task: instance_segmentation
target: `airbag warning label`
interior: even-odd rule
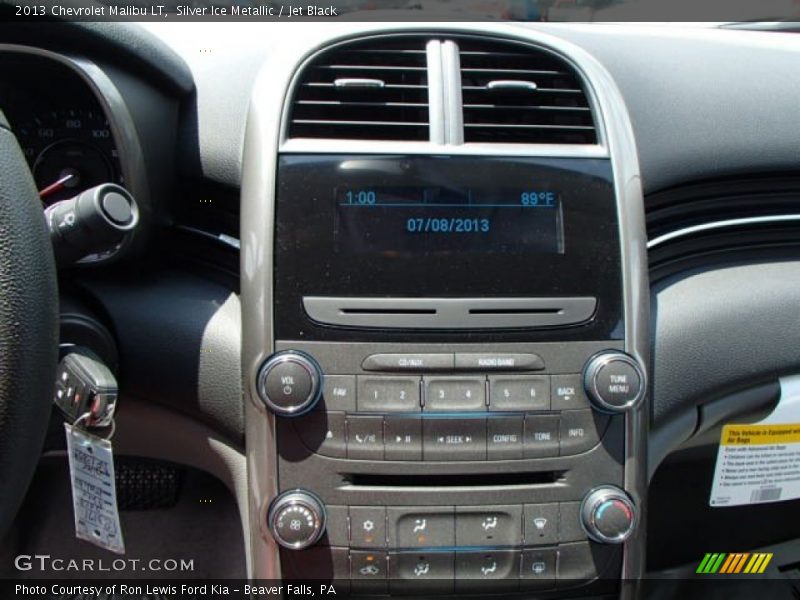
[[[712,507],[732,506],[771,502],[800,498],[800,413],[797,409],[800,405],[800,379],[792,378],[782,382],[782,397],[776,409],[764,420],[755,424],[730,424],[723,427],[719,447],[710,501]]]

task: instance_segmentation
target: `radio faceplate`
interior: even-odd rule
[[[583,389],[583,366],[602,350],[622,348],[621,342],[605,342],[468,345],[342,343],[277,341],[276,351],[293,351],[314,357],[324,375],[321,397],[314,409],[301,417],[277,421],[279,491],[309,490],[326,505],[327,531],[316,546],[302,552],[282,550],[287,577],[304,573],[292,570],[302,556],[327,566],[318,574],[352,586],[352,593],[407,593],[408,585],[423,593],[448,593],[471,589],[464,579],[488,591],[550,590],[584,584],[600,576],[595,589],[612,589],[620,573],[621,547],[595,543],[583,528],[580,513],[583,499],[600,483],[624,486],[625,415],[598,412]],[[432,572],[416,575],[427,564]]]
[[[600,352],[625,350],[621,246],[611,164],[605,159],[504,158],[295,155],[280,157],[276,200],[273,311],[276,357],[296,358],[304,365],[268,372],[269,360],[262,371],[263,386],[291,403],[298,396],[298,411],[282,410],[275,427],[279,493],[285,496],[304,489],[325,508],[327,532],[313,548],[281,551],[283,570],[290,577],[301,553],[327,566],[318,576],[351,582],[354,593],[401,593],[409,584],[426,593],[466,591],[462,578],[494,591],[552,590],[604,579],[613,587],[621,574],[621,547],[599,543],[583,528],[582,501],[600,486],[625,489],[626,415],[598,409],[585,390],[584,369]],[[495,521],[502,530],[480,533],[474,527]],[[431,530],[413,532],[424,522]]]

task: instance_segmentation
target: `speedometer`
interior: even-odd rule
[[[108,121],[102,113],[87,109],[68,108],[33,115],[14,128],[32,171],[42,201],[47,205],[76,195],[86,189],[107,182],[124,183],[117,153]]]

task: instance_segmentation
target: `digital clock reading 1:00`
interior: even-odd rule
[[[562,209],[558,194],[550,189],[462,188],[438,187],[397,187],[339,187],[335,193],[336,209],[335,238],[337,251],[354,252],[392,251],[409,253],[458,251],[563,253],[563,224]]]

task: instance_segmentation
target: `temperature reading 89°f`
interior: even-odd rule
[[[555,206],[556,199],[555,197],[555,193],[550,191],[525,191],[520,194],[520,201],[523,206],[537,206],[550,207]]]

